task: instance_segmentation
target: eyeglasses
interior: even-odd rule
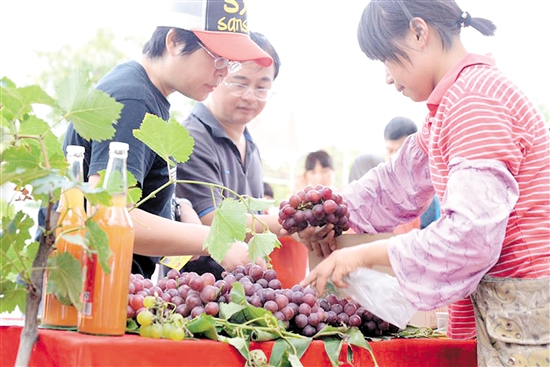
[[[242,67],[240,62],[232,61],[228,60],[228,59],[214,54],[205,47],[202,43],[198,42],[197,42],[201,48],[207,52],[214,60],[214,66],[217,70],[221,70],[222,69],[227,68],[229,73],[233,73],[241,69],[241,67]]]
[[[253,93],[255,98],[260,101],[266,101],[272,97],[274,93],[271,89],[260,88],[258,89],[253,89],[245,85],[238,83],[230,83],[223,81],[225,86],[230,89],[230,94],[237,97],[246,97],[249,93]]]

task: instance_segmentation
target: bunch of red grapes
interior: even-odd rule
[[[279,213],[279,222],[287,232],[291,234],[302,230],[310,226],[323,226],[330,223],[334,225],[335,236],[339,236],[349,228],[349,213],[347,207],[341,195],[333,192],[331,188],[325,186],[319,185],[315,187],[308,185],[304,189],[290,196],[289,200],[280,202]]]
[[[193,272],[181,273],[175,270],[170,270],[165,277],[160,279],[157,285],[139,275],[132,275],[130,284],[127,317],[136,318],[139,313],[146,309],[142,303],[146,296],[155,295],[168,303],[171,309],[185,318],[191,319],[203,313],[216,317],[219,312],[219,304],[231,302],[231,291],[233,283],[238,282],[242,284],[247,301],[253,306],[265,308],[284,324],[287,330],[306,336],[311,337],[328,325],[335,326],[356,326],[367,336],[380,336],[386,333],[397,332],[398,328],[372,314],[355,301],[339,298],[333,294],[319,298],[314,289],[295,285],[290,289],[283,289],[274,269],[265,269],[258,265],[250,263],[245,266],[238,266],[231,272],[223,272],[223,279],[216,281],[212,273],[197,274]]]

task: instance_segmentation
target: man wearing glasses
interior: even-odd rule
[[[262,165],[260,153],[248,131],[247,124],[262,112],[268,100],[273,95],[272,85],[279,72],[280,60],[275,50],[268,40],[260,33],[250,32],[250,38],[272,57],[274,64],[265,67],[253,62],[242,62],[238,64],[224,64],[223,59],[216,55],[199,43],[214,60],[215,65],[229,67],[229,73],[222,83],[211,93],[206,101],[196,104],[188,117],[183,123],[195,141],[195,146],[189,160],[177,167],[177,180],[202,181],[224,186],[240,194],[260,198],[264,198]],[[176,196],[190,201],[203,224],[211,225],[216,209],[221,203],[224,197],[234,197],[229,193],[215,189],[213,195],[209,186],[179,183],[176,188]],[[200,274],[207,272],[213,273],[220,280],[223,268],[207,255],[187,264],[181,271],[194,271]],[[278,234],[281,228],[276,216],[261,216],[272,232]],[[180,201],[182,206],[189,201]]]

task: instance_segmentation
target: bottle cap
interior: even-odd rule
[[[110,151],[117,150],[122,150],[127,151],[129,150],[129,146],[127,143],[121,142],[114,142],[114,141],[110,143],[109,146]]]
[[[85,150],[86,149],[82,146],[74,145],[69,145],[66,147],[66,151],[67,153],[78,154],[84,154]]]

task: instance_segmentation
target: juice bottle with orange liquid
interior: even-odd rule
[[[111,206],[98,206],[90,219],[96,222],[107,235],[109,247],[112,253],[108,261],[110,272],[106,274],[98,261],[96,253],[86,257],[83,296],[83,307],[79,314],[78,331],[84,333],[102,335],[124,335],[126,327],[127,310],[127,300],[132,262],[134,234],[133,224],[126,207],[127,188],[126,169],[126,163],[129,146],[125,143],[117,142],[110,142],[109,160],[105,175],[103,187],[112,194]]]
[[[82,192],[79,188],[74,187],[66,190],[62,193],[58,208],[59,216],[56,229],[57,249],[50,256],[55,256],[62,253],[68,252],[79,261],[82,261],[83,250],[81,246],[73,242],[69,242],[64,235],[80,236],[84,239],[85,231],[85,222],[87,217],[84,205],[84,196]],[[61,327],[76,327],[78,319],[78,312],[75,306],[63,304],[53,293],[47,294],[47,288],[49,272],[46,270],[44,280],[42,325]],[[66,158],[69,164],[69,174],[73,180],[83,182],[83,169],[84,147],[80,146],[68,145],[66,153]]]

